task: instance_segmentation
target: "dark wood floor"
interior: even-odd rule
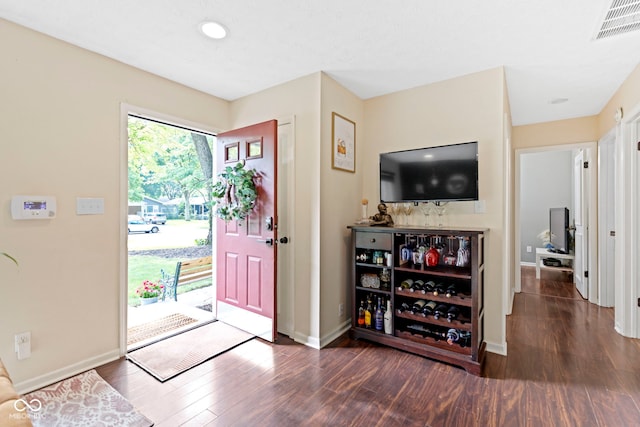
[[[342,426],[347,425],[370,426],[636,426],[640,425],[640,341],[622,337],[613,331],[613,309],[598,307],[580,299],[563,296],[569,289],[537,283],[538,291],[516,294],[513,312],[507,319],[508,358],[488,352],[484,377],[475,377],[458,368],[395,350],[343,337],[328,347],[318,351],[282,338],[277,345],[254,339],[165,383],[159,382],[126,360],[117,360],[96,370],[158,426],[201,425],[224,426]],[[554,287],[556,296],[539,291]]]
[[[577,300],[583,300],[573,283],[573,275],[567,272],[561,271],[555,271],[552,269],[541,269],[541,280],[536,280],[535,275],[535,267],[529,266],[521,267],[521,292],[526,293],[559,297],[576,299]]]

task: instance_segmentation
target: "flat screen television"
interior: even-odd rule
[[[458,144],[432,147],[385,153],[380,153],[380,197],[382,202],[438,202],[451,201],[478,200],[478,141]]]
[[[565,254],[569,253],[570,247],[569,248],[570,235],[569,212],[568,208],[565,207],[561,208],[550,208],[549,219],[550,242],[553,248],[549,249],[553,252]]]

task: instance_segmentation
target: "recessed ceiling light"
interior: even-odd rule
[[[221,24],[216,22],[210,21],[206,21],[200,24],[200,28],[203,34],[204,34],[208,37],[215,39],[224,39],[227,35],[227,29]]]
[[[550,104],[555,104],[553,105],[560,104],[568,102],[568,98],[554,98],[549,101]]]

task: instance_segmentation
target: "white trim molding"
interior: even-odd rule
[[[640,236],[638,222],[640,215],[638,192],[638,181],[639,175],[638,168],[640,152],[637,145],[640,138],[640,105],[638,105],[622,120],[621,125],[617,127],[616,144],[616,175],[615,179],[616,197],[615,228],[616,234],[615,251],[616,255],[615,266],[615,330],[623,336],[639,338],[640,322],[637,301],[640,293],[638,279],[638,240]]]
[[[119,350],[114,348],[114,350],[80,361],[76,363],[36,377],[25,381],[14,384],[17,393],[24,394],[55,383],[62,380],[113,361],[120,357]]]

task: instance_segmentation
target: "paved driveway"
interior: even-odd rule
[[[168,220],[165,225],[158,225],[160,231],[157,233],[132,233],[128,235],[128,251],[155,249],[175,248],[196,246],[195,239],[206,239],[208,232],[208,220],[193,220],[188,222],[181,220]]]

